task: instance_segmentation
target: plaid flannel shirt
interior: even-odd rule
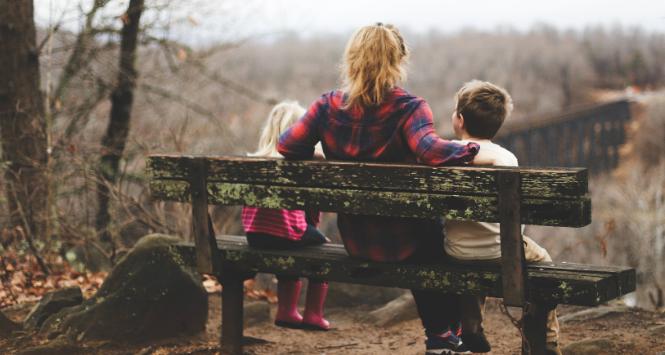
[[[281,135],[277,150],[288,159],[312,159],[315,145],[320,141],[327,159],[351,161],[397,162],[418,163],[436,166],[469,163],[478,152],[479,146],[474,143],[461,145],[442,139],[435,133],[431,109],[424,99],[411,95],[401,88],[394,88],[380,106],[364,110],[344,108],[345,94],[341,91],[335,91],[322,95],[307,111],[303,117]],[[377,261],[403,261],[418,251],[435,245],[441,245],[442,234],[438,222],[421,219],[340,214],[338,216],[338,226],[346,248],[351,256]]]

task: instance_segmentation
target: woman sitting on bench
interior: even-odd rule
[[[475,142],[463,145],[441,139],[434,131],[431,109],[424,99],[410,94],[397,85],[405,76],[405,65],[409,50],[396,27],[379,23],[358,30],[348,42],[343,58],[343,74],[344,88],[324,94],[308,109],[304,116],[281,136],[278,150],[284,157],[294,159],[311,159],[316,145],[320,140],[327,159],[354,161],[400,162],[440,165],[463,164],[472,161],[479,148]],[[345,248],[351,257],[381,262],[412,261],[422,262],[443,257],[441,239],[442,227],[439,221],[421,219],[338,214],[338,225]],[[427,336],[426,345],[428,350],[443,350],[462,351],[463,345],[457,334],[451,330],[451,313],[448,307],[456,302],[456,296],[432,291],[412,290],[419,314]]]

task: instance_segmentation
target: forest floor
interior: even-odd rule
[[[245,333],[250,343],[244,349],[249,354],[424,354],[424,335],[418,319],[407,321],[388,327],[378,327],[366,321],[367,307],[332,308],[327,311],[327,316],[335,328],[328,332],[316,332],[286,329],[273,326],[268,319],[247,328]],[[665,314],[634,308],[615,306],[603,308],[612,311],[595,312],[591,315],[574,317],[562,323],[561,343],[563,347],[572,343],[587,339],[593,339],[605,344],[601,352],[593,350],[592,354],[665,354]],[[128,345],[108,342],[89,342],[82,344],[53,343],[28,335],[7,339],[0,339],[0,354],[118,354],[162,355],[171,354],[218,354],[219,350],[217,341],[220,328],[220,294],[212,294],[210,298],[209,317],[206,333],[199,336],[166,340],[157,343]],[[499,310],[498,301],[489,299],[485,324],[487,335],[493,347],[492,354],[517,354],[520,346],[519,333],[507,316]],[[18,320],[26,315],[29,305],[11,307],[3,310],[11,318]],[[579,307],[559,307],[560,318],[564,319],[585,310]],[[271,305],[271,315],[275,313],[275,305]]]

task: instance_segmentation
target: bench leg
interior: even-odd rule
[[[523,329],[525,338],[522,341],[522,354],[535,355],[540,355],[545,354],[546,347],[546,331],[549,311],[553,310],[557,306],[555,305],[530,303],[523,312]]]
[[[226,355],[242,355],[243,326],[243,298],[244,294],[243,285],[243,278],[238,275],[224,275],[223,279],[222,298],[222,319],[221,342],[221,354]]]

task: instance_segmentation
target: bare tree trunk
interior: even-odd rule
[[[99,169],[99,180],[97,184],[98,206],[98,212],[96,218],[96,229],[99,237],[102,241],[110,243],[114,251],[115,249],[108,227],[110,220],[109,208],[110,188],[117,180],[120,160],[124,150],[129,132],[133,95],[138,75],[135,66],[135,62],[140,18],[144,8],[144,0],[130,0],[127,11],[122,17],[124,23],[121,35],[120,60],[118,77],[116,86],[111,95],[112,104],[109,123],[105,134],[102,140],[102,148]]]
[[[46,171],[48,157],[45,113],[40,85],[39,54],[36,45],[36,34],[33,16],[33,1],[0,0],[0,129],[3,164],[6,164],[4,171],[6,197],[8,201],[10,221],[13,227],[21,227],[29,243],[34,238],[46,238],[47,212],[48,181]]]

